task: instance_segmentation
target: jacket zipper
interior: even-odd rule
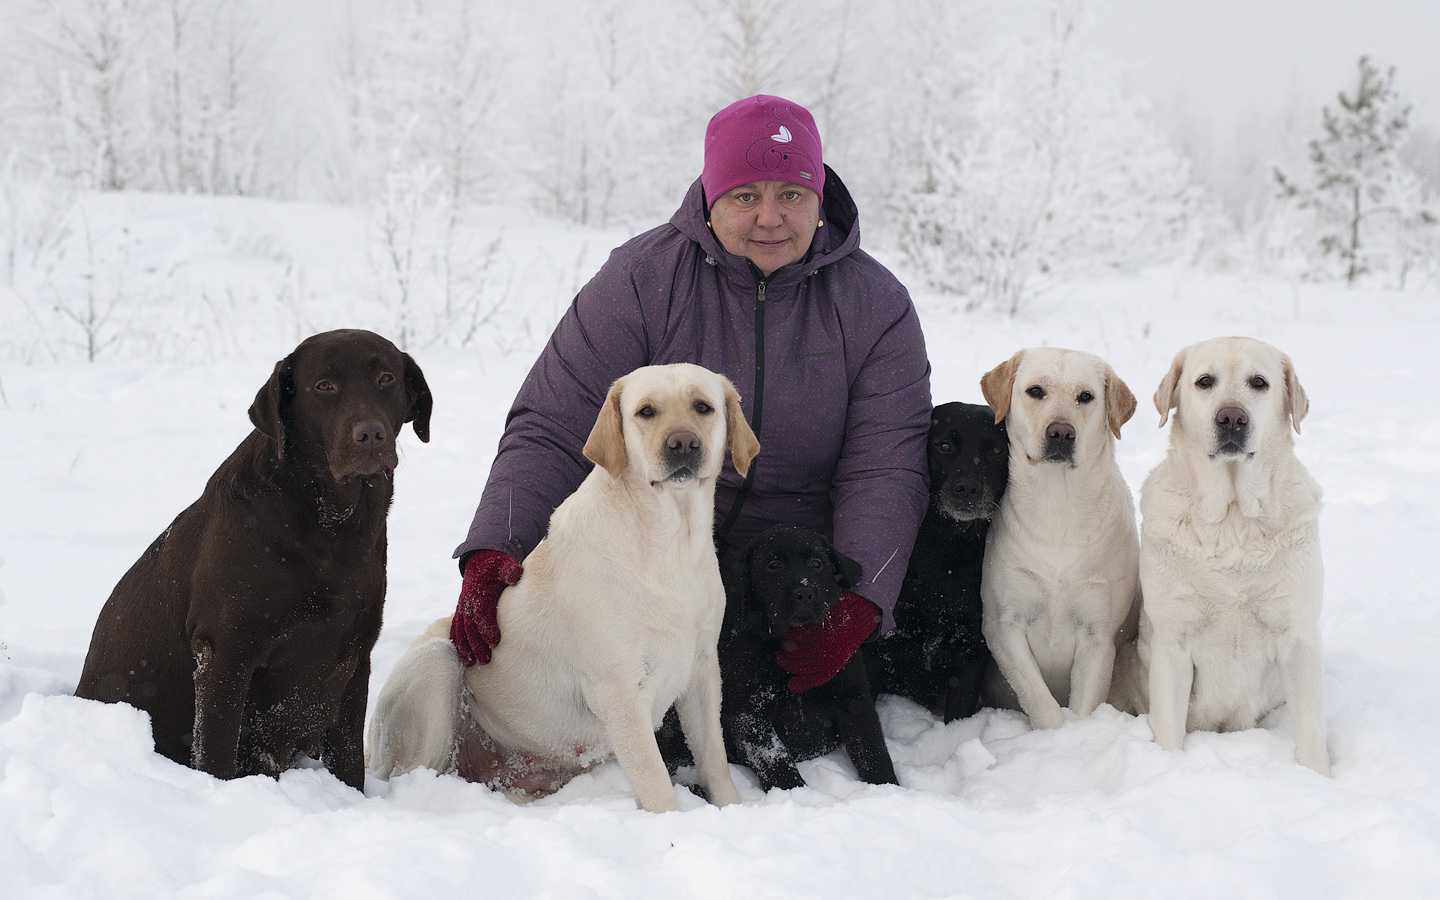
[[[764,330],[766,281],[762,279],[758,281],[754,311],[755,349],[755,372],[751,427],[758,440],[761,431],[763,410],[765,357]],[[759,462],[758,458],[753,460],[743,482],[738,490],[734,502],[716,536],[717,546],[723,545],[736,522],[750,492]]]

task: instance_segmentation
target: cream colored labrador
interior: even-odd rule
[[[981,388],[997,419],[1007,424],[1010,450],[1009,483],[988,535],[982,575],[983,632],[996,664],[987,674],[985,696],[987,704],[1022,708],[1035,727],[1052,728],[1062,724],[1061,705],[1087,716],[1108,696],[1117,643],[1132,626],[1136,597],[1138,547],[1132,497],[1115,461],[1113,443],[1135,410],[1135,397],[1108,364],[1093,354],[1045,348],[1023,350],[982,377]]]
[[[1320,615],[1324,577],[1318,539],[1320,489],[1294,454],[1290,427],[1298,434],[1309,403],[1289,357],[1269,344],[1246,338],[1219,338],[1188,347],[1177,355],[1153,397],[1163,425],[1175,409],[1167,458],[1149,474],[1141,493],[1143,525],[1139,572],[1144,593],[1134,683],[1147,686],[1151,726],[1157,743],[1168,749],[1180,749],[1187,731],[1225,731],[1251,728],[1283,702],[1290,705],[1295,728],[1297,761],[1325,775],[1329,769],[1321,696]]]
[[[547,536],[524,561],[524,576],[498,604],[503,637],[489,664],[463,669],[449,641],[449,617],[434,624],[407,650],[381,691],[368,736],[369,767],[382,778],[422,767],[461,771],[504,787],[534,789],[537,774],[564,778],[614,754],[623,768],[644,810],[674,810],[675,794],[653,733],[673,703],[711,801],[720,806],[737,801],[721,733],[717,642],[726,604],[713,543],[714,492],[727,444],[737,471],[745,473],[759,449],[730,381],[694,364],[639,368],[613,384],[583,451],[596,467],[552,515]]]

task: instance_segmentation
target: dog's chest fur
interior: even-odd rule
[[[1234,498],[1227,504],[1198,494],[1180,465],[1169,459],[1150,476],[1142,492],[1144,531],[1141,558],[1147,620],[1179,639],[1195,667],[1187,725],[1192,730],[1232,730],[1253,727],[1284,700],[1281,658],[1289,644],[1317,629],[1320,586],[1318,543],[1318,488],[1298,464],[1272,481],[1257,515],[1246,515],[1258,508]]]

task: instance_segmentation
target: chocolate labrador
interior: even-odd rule
[[[433,398],[418,364],[389,341],[368,331],[342,330],[313,335],[277,364],[248,411],[253,430],[212,475],[199,499],[180,514],[121,579],[98,616],[76,696],[131,704],[149,713],[158,752],[223,779],[252,774],[278,775],[298,753],[316,754],[339,779],[355,788],[363,787],[363,738],[371,650],[379,632],[386,587],[386,518],[392,498],[397,433],[409,421],[420,441],[428,441]]]

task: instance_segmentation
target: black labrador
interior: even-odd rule
[[[825,537],[809,529],[777,524],[756,537],[737,561],[726,567],[727,611],[719,647],[722,682],[721,718],[728,758],[753,769],[763,789],[804,787],[796,762],[816,758],[844,746],[861,779],[871,784],[898,784],[892,761],[885,744],[863,660],[859,652],[835,678],[798,696],[787,690],[787,676],[773,659],[788,628],[822,621],[844,591],[852,588],[860,578],[860,565],[837,552]],[[672,709],[661,728],[660,745],[670,770],[693,763]]]
[[[255,428],[211,477],[199,499],[178,515],[121,579],[98,616],[76,696],[131,704],[149,713],[158,752],[221,778],[282,772],[298,752],[316,755],[344,784],[363,787],[363,734],[372,648],[379,633],[386,586],[386,519],[392,498],[397,433],[409,421],[420,441],[428,441],[433,398],[420,367],[388,340],[367,331],[345,330],[313,335],[277,364],[248,411]]]
[[[933,409],[927,452],[930,477],[930,502],[917,537],[895,612],[896,631],[864,648],[875,692],[906,696],[942,715],[947,722],[972,715],[979,709],[981,680],[990,656],[982,634],[981,577],[986,535],[1008,481],[1008,439],[1003,423],[997,424],[988,405],[947,403]]]

